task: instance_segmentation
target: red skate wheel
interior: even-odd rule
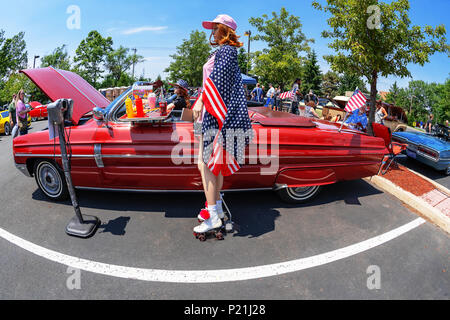
[[[206,236],[204,235],[199,235],[198,239],[202,242],[206,241]]]
[[[216,234],[217,241],[218,240],[224,240],[224,237],[222,233],[220,232]]]

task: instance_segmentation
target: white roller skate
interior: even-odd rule
[[[223,227],[222,221],[219,217],[216,210],[209,207],[208,210],[202,210],[203,213],[203,217],[207,218],[207,213],[209,216],[209,218],[204,220],[201,224],[193,229],[193,233],[195,237],[201,241],[205,241],[208,234],[214,234],[218,240],[224,240],[222,231]],[[214,207],[216,206],[211,206]]]

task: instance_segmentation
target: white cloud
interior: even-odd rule
[[[149,26],[141,26],[143,27],[139,27],[125,30],[121,32],[124,35],[129,35],[143,32],[152,31],[150,32],[156,31],[160,31],[164,30],[168,28],[167,26],[155,26],[157,27]]]

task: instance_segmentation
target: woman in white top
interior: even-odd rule
[[[386,111],[382,105],[380,101],[380,103],[377,102],[376,108],[377,107],[375,114],[375,122],[384,125],[384,120],[388,115]]]

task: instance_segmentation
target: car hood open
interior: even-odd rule
[[[103,95],[77,74],[72,72],[53,68],[54,67],[47,67],[45,68],[20,70],[31,80],[53,101],[63,98],[72,99],[74,102],[73,119],[73,123],[77,124],[82,116],[97,106],[98,107],[105,108],[110,103]]]

